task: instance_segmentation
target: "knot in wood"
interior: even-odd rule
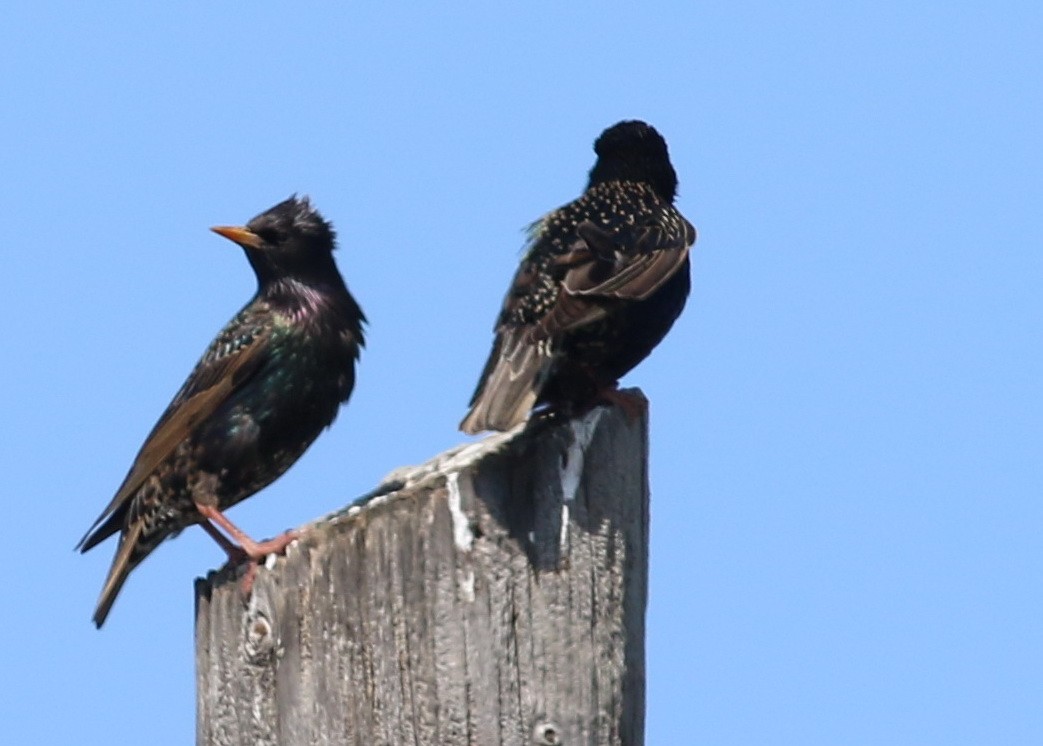
[[[271,657],[274,651],[275,645],[274,635],[270,621],[262,611],[255,610],[247,616],[244,650],[247,659],[253,663],[262,663]]]
[[[563,741],[558,727],[553,721],[545,721],[537,724],[534,729],[533,734],[533,742],[534,746],[563,746]]]

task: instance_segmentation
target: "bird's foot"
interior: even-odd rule
[[[617,406],[623,410],[629,424],[632,424],[648,412],[648,401],[642,396],[619,390],[617,382],[598,390],[597,399],[605,403]]]
[[[249,598],[260,564],[270,554],[284,555],[289,545],[299,537],[299,532],[292,530],[288,530],[279,536],[262,542],[255,542],[244,536],[245,541],[241,545],[240,550],[246,559],[247,568],[240,582],[240,589],[244,598]]]
[[[228,555],[228,561],[224,567],[237,567],[247,564],[241,587],[244,596],[249,596],[260,563],[270,554],[284,554],[289,544],[299,537],[299,531],[289,530],[277,537],[261,542],[256,542],[228,520],[221,512],[211,506],[197,504],[197,509],[205,518],[200,524]],[[238,544],[229,539],[210,522],[212,521],[229,533]]]
[[[279,536],[262,542],[255,542],[244,535],[240,539],[240,547],[249,559],[255,562],[259,562],[271,554],[283,555],[289,545],[299,537],[299,532],[291,529]]]

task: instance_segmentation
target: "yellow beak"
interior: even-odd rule
[[[256,249],[260,249],[263,244],[262,239],[254,233],[245,227],[233,226],[216,226],[211,228],[212,231],[242,246]]]

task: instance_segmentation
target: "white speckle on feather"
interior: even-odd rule
[[[469,520],[461,506],[461,495],[459,485],[459,472],[455,471],[448,474],[446,478],[446,483],[448,494],[448,505],[452,523],[454,542],[460,551],[469,552],[472,546],[474,537]]]
[[[571,421],[570,426],[574,437],[567,450],[565,463],[562,469],[561,481],[564,501],[568,503],[575,499],[582,476],[584,465],[584,452],[589,445],[601,417],[605,410],[600,407],[595,409],[585,417]]]

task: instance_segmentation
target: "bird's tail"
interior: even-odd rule
[[[152,547],[142,547],[141,540],[145,522],[139,520],[133,524],[123,533],[107,578],[101,592],[93,618],[96,627],[100,629],[130,572],[150,553]]]
[[[459,426],[462,432],[473,435],[485,430],[506,431],[525,421],[529,412],[536,403],[543,383],[543,378],[551,358],[547,344],[534,344],[519,340],[498,340],[481,377],[479,385],[470,403],[470,410]]]

